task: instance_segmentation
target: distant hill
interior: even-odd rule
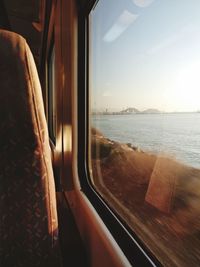
[[[151,114],[155,114],[162,113],[162,112],[156,109],[147,109],[143,111],[141,111],[135,108],[131,107],[127,108],[119,112],[119,113],[124,114],[140,113]]]
[[[92,114],[95,115],[120,115],[137,114],[155,114],[164,113],[156,109],[147,109],[143,111],[141,111],[137,109],[132,107],[129,107],[127,108],[117,112],[113,112],[112,110],[112,112],[107,110],[103,111],[93,111]]]
[[[162,112],[156,109],[147,109],[141,112],[142,113],[146,113],[151,114],[160,113]]]

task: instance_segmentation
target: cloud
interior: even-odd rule
[[[155,1],[153,0],[132,0],[136,6],[137,5],[139,7],[143,8],[147,7],[153,3]]]
[[[111,42],[117,39],[132,23],[136,20],[139,15],[130,13],[129,11],[125,10],[124,10],[122,14],[119,16],[117,20],[104,36],[103,39],[106,42]]]

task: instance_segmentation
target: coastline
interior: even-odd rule
[[[111,115],[93,116],[92,120],[92,124],[103,132],[106,137],[121,143],[129,143],[140,148],[149,153],[165,156],[171,158],[175,158],[179,161],[189,166],[200,169],[199,152],[199,126],[198,122],[200,118],[198,113],[182,113],[178,114],[172,113],[171,114],[166,113],[162,114],[153,114],[119,115]]]

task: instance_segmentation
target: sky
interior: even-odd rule
[[[128,107],[134,107],[140,110],[151,108],[155,108],[163,111],[170,112],[179,111],[188,112],[200,110],[200,0],[99,0],[95,8],[91,13],[90,40],[90,87],[92,107],[93,110],[121,110]]]

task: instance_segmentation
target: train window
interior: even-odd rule
[[[149,0],[100,0],[90,14],[90,57],[89,61],[90,117],[91,132],[90,145],[90,165],[91,179],[95,188],[108,204],[149,249],[163,266],[200,266],[200,224],[199,220],[200,210],[200,142],[199,138],[200,128],[200,71],[200,1],[172,0],[167,1]]]
[[[56,90],[55,71],[55,48],[54,44],[53,44],[50,50],[48,66],[48,118],[49,134],[51,139],[55,144],[56,130]]]

